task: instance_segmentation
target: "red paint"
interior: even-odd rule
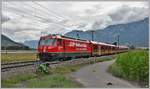
[[[86,40],[79,40],[75,39],[62,36],[58,35],[51,35],[49,36],[43,36],[40,38],[41,40],[44,39],[55,39],[55,43],[54,44],[56,45],[48,45],[50,44],[44,45],[38,45],[38,52],[43,53],[48,52],[53,53],[57,52],[58,53],[66,52],[64,53],[79,53],[86,52],[90,54],[91,54],[91,57],[94,53],[94,50],[100,50],[98,51],[104,50],[108,50],[108,54],[110,54],[109,52],[117,50],[117,51],[120,50],[127,50],[128,48],[129,47],[121,46],[119,48],[114,45],[104,43],[98,42],[94,42]],[[99,55],[98,53],[97,55]]]

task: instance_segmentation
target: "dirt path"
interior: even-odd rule
[[[109,73],[107,71],[108,67],[116,60],[114,60],[110,61],[102,62],[87,66],[82,68],[78,71],[71,74],[69,75],[74,78],[79,82],[82,84],[84,85],[82,86],[88,87],[99,88],[97,87],[102,88],[133,88],[138,87],[140,86],[133,85],[127,81],[124,80],[113,76]]]

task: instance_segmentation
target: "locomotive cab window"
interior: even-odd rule
[[[56,39],[47,38],[44,38],[40,39],[39,45],[44,45],[55,46],[56,44]]]
[[[58,46],[62,46],[62,39],[59,39],[57,40]]]

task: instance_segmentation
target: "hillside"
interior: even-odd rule
[[[117,35],[119,35],[120,39],[120,44],[127,45],[133,45],[139,47],[148,47],[149,28],[149,18],[144,18],[146,19],[130,23],[124,24],[111,25],[105,28],[106,29],[101,29],[95,30],[94,35],[94,40],[97,41],[103,42],[112,43],[116,41],[117,41]],[[69,32],[64,35],[69,36],[77,38],[77,33],[78,33],[80,38],[90,40],[92,39],[91,32],[89,31],[80,31],[74,30],[70,32]]]
[[[24,44],[30,47],[31,48],[32,48],[36,49],[37,47],[38,41],[36,40],[31,40],[27,41],[24,41]]]
[[[6,36],[2,34],[1,35],[1,47],[3,51],[3,49],[10,50],[20,50],[31,49],[29,47],[24,45],[25,44],[18,43],[12,40]]]

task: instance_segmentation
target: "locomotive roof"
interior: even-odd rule
[[[65,38],[72,39],[80,41],[88,41],[89,43],[89,40],[82,39],[76,38],[71,37],[58,34],[49,34],[51,35],[43,36],[44,37],[50,37],[61,38]]]
[[[75,39],[73,40],[83,41],[90,42],[94,44],[96,44],[103,45],[116,47],[116,45],[114,45],[106,43],[101,42],[91,41],[83,39],[79,39],[71,37],[58,34],[49,34],[51,35],[43,36],[41,37],[51,37],[62,38]],[[119,46],[119,48],[129,48],[126,46]]]
[[[71,37],[67,36],[61,36],[64,38],[74,39],[84,41],[88,41],[88,40],[76,38]]]
[[[126,46],[121,45],[123,46],[119,46],[119,48],[130,48]]]
[[[105,43],[101,42],[91,41],[93,44],[97,44],[110,46],[114,46],[115,48],[115,45]]]

